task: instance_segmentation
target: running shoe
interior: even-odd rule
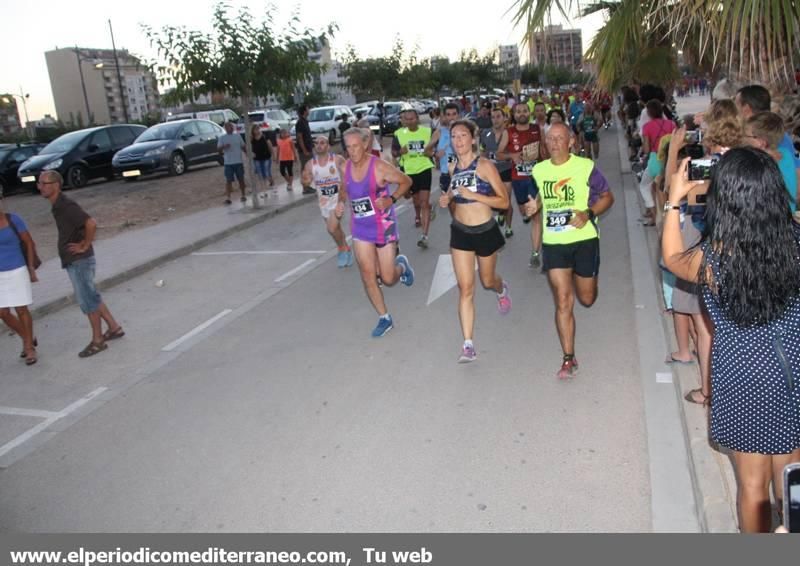
[[[505,237],[508,238],[512,237],[515,234],[510,226],[507,226],[505,229]]]
[[[429,248],[428,247],[428,238],[425,234],[421,235],[420,236],[417,243],[418,247],[425,249]]]
[[[350,250],[344,253],[346,253],[346,259],[344,268],[345,267],[349,267],[353,265],[354,261],[354,257],[353,252]]]
[[[577,360],[573,357],[568,359],[564,359],[561,369],[557,372],[557,378],[561,380],[568,379],[577,376],[579,370],[579,366]]]
[[[464,344],[462,348],[461,354],[458,360],[458,363],[468,363],[476,360],[477,356],[475,351],[474,346]]]
[[[533,251],[531,254],[529,262],[529,267],[535,269],[541,266],[541,262],[540,253],[538,252]]]
[[[430,221],[433,222],[436,218],[436,206],[432,206],[430,210]]]
[[[524,224],[527,224],[531,222],[531,217],[527,216],[523,216],[522,220]]]
[[[311,187],[303,187],[302,194],[306,195],[311,194],[315,194],[316,192],[316,190]]]
[[[381,337],[388,333],[393,327],[393,321],[390,315],[386,318],[380,317],[377,325],[372,332],[372,337],[377,338]]]
[[[415,220],[415,227],[418,228],[421,226],[421,221],[420,217],[416,217]]]
[[[506,217],[505,219],[505,214],[499,214],[497,217],[497,222],[500,227],[502,227],[505,225]]]
[[[510,296],[509,287],[506,281],[503,281],[503,294],[497,296],[498,302],[498,310],[501,315],[509,314],[512,306],[512,301]]]
[[[413,285],[414,281],[414,271],[411,266],[406,255],[401,254],[396,257],[395,262],[396,265],[401,265],[403,268],[403,272],[400,277],[400,281],[405,285],[409,287]]]
[[[349,252],[345,251],[339,251],[337,255],[337,267],[339,268],[343,268],[347,266],[347,262],[348,260],[347,256]]]

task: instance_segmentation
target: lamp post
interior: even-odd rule
[[[29,134],[28,127],[29,119],[27,109],[26,99],[30,97],[30,94],[25,94],[21,86],[20,87],[20,94],[8,93],[13,97],[19,98],[22,102],[24,110],[25,118],[25,129],[28,139],[31,139],[30,132]],[[3,99],[3,102],[10,104],[11,100],[7,99]]]

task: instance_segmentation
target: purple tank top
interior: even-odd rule
[[[398,237],[396,217],[394,205],[381,212],[375,205],[375,201],[380,198],[388,197],[390,193],[387,186],[378,186],[375,179],[375,163],[378,158],[371,156],[366,176],[359,182],[353,179],[351,160],[347,161],[345,171],[345,186],[351,208],[351,233],[353,238],[359,240],[381,245],[397,241]]]

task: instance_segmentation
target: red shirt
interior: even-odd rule
[[[658,152],[659,145],[661,138],[665,135],[672,133],[675,128],[674,122],[660,117],[659,119],[651,120],[643,127],[642,132],[645,137],[649,140],[649,146],[650,152]]]
[[[527,130],[519,131],[515,125],[508,128],[508,140],[507,151],[511,153],[523,153],[524,166],[516,165],[512,168],[512,180],[523,180],[531,178],[530,170],[535,162],[543,158],[542,147],[542,133],[538,125],[534,124],[530,124]]]

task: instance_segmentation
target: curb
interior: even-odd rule
[[[708,415],[705,409],[698,407],[689,408],[683,397],[686,392],[698,386],[700,379],[698,367],[679,367],[674,365],[669,369],[673,374],[674,391],[677,398],[682,431],[688,455],[689,470],[701,531],[705,533],[738,533],[736,506],[736,481],[728,455],[710,440],[708,429]],[[617,129],[621,172],[623,177],[633,181],[634,189],[638,196],[638,184],[633,176],[628,158],[628,147],[621,129]],[[676,347],[672,318],[661,316],[661,321],[667,341],[664,345],[669,353]],[[647,245],[653,255],[653,262],[656,266],[660,239],[655,231],[645,233]],[[657,287],[654,291],[659,298],[662,291]],[[656,282],[661,279],[656,272]],[[657,302],[663,306],[661,298]]]
[[[201,248],[239,232],[246,230],[280,214],[316,199],[316,195],[306,195],[294,201],[264,212],[250,211],[254,216],[238,224],[199,239],[191,243],[166,252],[138,265],[121,272],[97,281],[96,286],[98,290],[106,290],[147,272],[165,263],[189,254]],[[74,294],[70,293],[31,309],[32,316],[39,317],[53,313],[66,307],[75,304]]]

